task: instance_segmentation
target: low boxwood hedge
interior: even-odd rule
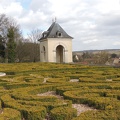
[[[120,113],[119,115],[120,109],[119,111],[115,110],[117,111],[110,110],[106,111],[102,110],[99,111],[97,110],[95,111],[87,111],[83,113],[81,113],[78,117],[71,119],[74,120],[119,120],[120,118]]]
[[[21,114],[20,112],[14,109],[10,108],[4,108],[1,112],[0,116],[0,120],[21,120],[22,119]]]
[[[67,107],[59,107],[52,109],[50,112],[50,120],[71,120],[73,118],[77,116],[77,110],[73,108]]]
[[[28,120],[38,120],[36,119],[40,120],[44,120],[42,119],[45,118],[46,114],[46,108],[42,106],[37,106],[23,105],[19,103],[15,100],[13,98],[12,99],[10,95],[6,94],[6,95],[1,96],[2,106],[4,108],[9,107],[7,108],[12,108],[17,110],[20,111],[20,112],[22,116],[22,118],[24,118]]]

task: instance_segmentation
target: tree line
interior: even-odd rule
[[[113,63],[113,62],[115,58],[119,58],[120,56],[120,54],[113,53],[109,53],[105,51],[103,51],[94,53],[88,52],[84,52],[80,54],[81,53],[74,53],[73,56],[73,62],[78,62],[90,64],[106,64],[106,62]]]
[[[6,62],[10,63],[19,62],[35,62],[40,61],[39,45],[38,40],[41,36],[41,31],[38,29],[30,31],[30,33],[28,35],[28,39],[25,39],[22,34],[22,30],[21,32],[20,27],[15,20],[16,19],[11,18],[4,14],[0,14],[0,62]]]

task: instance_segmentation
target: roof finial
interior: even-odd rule
[[[58,21],[57,20],[57,18],[55,16],[54,22]]]
[[[53,23],[57,21],[57,18],[55,16],[52,20],[52,24]]]
[[[54,20],[52,17],[52,22],[53,24]]]

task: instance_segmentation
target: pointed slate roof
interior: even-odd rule
[[[48,38],[69,38],[74,39],[72,37],[68,35],[58,23],[54,22],[52,24],[47,31],[43,32],[42,37],[39,39],[42,40]]]

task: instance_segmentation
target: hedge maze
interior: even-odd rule
[[[75,64],[66,64],[44,63],[17,63],[15,64],[0,64],[0,72],[4,72],[8,75],[0,77],[0,120],[8,120],[6,119],[13,120],[120,120],[120,69],[106,66],[86,66]],[[77,113],[77,109],[73,108],[71,104],[84,104],[94,109],[86,111],[78,115]],[[55,95],[45,94],[50,92]]]

